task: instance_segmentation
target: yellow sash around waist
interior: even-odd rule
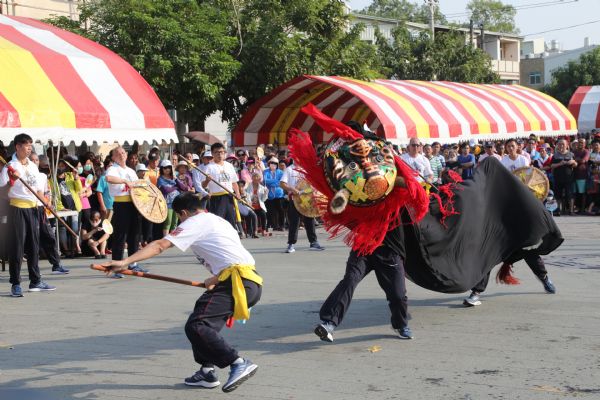
[[[114,198],[114,202],[124,203],[125,202],[132,202],[132,199],[130,195],[124,195],[122,196],[115,196]]]
[[[11,206],[19,208],[37,208],[37,202],[35,201],[23,199],[13,198],[11,198],[9,202]]]
[[[234,299],[234,309],[233,318],[239,320],[249,320],[249,313],[246,294],[242,279],[243,278],[262,285],[263,279],[255,271],[255,266],[246,264],[233,264],[220,272],[217,279],[221,282],[231,278],[232,290],[232,295]]]

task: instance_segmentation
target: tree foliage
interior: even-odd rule
[[[238,27],[241,46],[235,58],[241,63],[241,68],[234,79],[228,84],[222,95],[220,107],[223,112],[223,118],[234,124],[250,104],[284,82],[303,74],[330,75],[340,75],[363,79],[368,79],[378,75],[378,65],[373,46],[360,40],[361,25],[348,30],[348,20],[342,1],[320,0],[291,0],[283,2],[276,0],[248,0],[240,2],[234,26]]]
[[[490,58],[486,53],[479,49],[466,45],[464,34],[459,32],[438,32],[433,43],[425,32],[414,37],[405,27],[398,27],[393,33],[393,41],[388,41],[379,34],[377,39],[378,55],[382,62],[385,75],[389,78],[396,79],[435,80],[476,83],[497,83],[500,77],[491,70]]]
[[[167,108],[177,109],[180,117],[193,124],[216,110],[217,100],[225,85],[235,76],[240,66],[232,54],[237,45],[237,38],[230,33],[229,15],[211,2],[200,2],[185,0],[163,0],[159,1],[137,0],[96,0],[89,2],[81,3],[79,7],[81,23],[74,26],[63,18],[55,18],[47,21],[88,37],[113,50],[130,63],[149,83]]]
[[[600,85],[600,46],[594,49],[581,55],[578,60],[569,62],[566,66],[558,68],[553,71],[552,80],[548,85],[546,85],[543,91],[557,99],[563,104],[567,106],[575,90],[580,86],[587,86]]]
[[[511,5],[505,4],[498,0],[470,0],[466,7],[471,13],[471,18],[475,24],[483,23],[484,29],[491,31],[507,33],[519,33],[519,29],[517,28],[515,23],[516,9]]]
[[[424,4],[419,4],[406,0],[374,0],[369,6],[357,12],[363,14],[412,22],[429,23],[430,19],[430,10],[428,6]],[[438,7],[435,7],[434,20],[436,24],[446,24],[447,20]]]
[[[490,70],[490,64],[486,54],[465,45],[465,37],[455,33],[440,33],[433,44],[425,34],[413,38],[405,28],[396,29],[393,43],[379,37],[376,45],[359,40],[364,27],[360,24],[351,27],[343,2],[338,0],[92,0],[79,5],[81,21],[74,23],[66,18],[56,17],[49,21],[60,27],[88,37],[115,51],[139,71],[155,90],[166,107],[177,109],[180,120],[190,123],[190,128],[200,128],[205,117],[216,110],[222,111],[224,120],[234,125],[250,105],[276,87],[302,74],[346,76],[366,80],[384,76],[402,79],[440,79],[467,82],[492,82],[498,79]],[[425,22],[428,18],[428,8],[405,0],[375,0],[374,4],[366,9],[370,14]]]

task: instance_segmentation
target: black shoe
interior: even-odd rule
[[[216,373],[214,369],[212,369],[205,373],[200,369],[192,376],[188,378],[185,378],[184,383],[189,386],[192,386],[212,389],[218,387],[220,384]]]
[[[335,327],[335,326],[332,322],[326,321],[322,321],[320,324],[315,327],[314,332],[322,341],[331,342],[333,342],[333,334]]]
[[[50,285],[42,281],[38,282],[40,283],[34,284],[30,283],[29,288],[29,292],[52,291],[56,290],[56,287]]]
[[[63,265],[59,265],[57,266],[53,266],[52,269],[52,273],[55,274],[68,274],[70,271],[62,266]]]

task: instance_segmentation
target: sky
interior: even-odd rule
[[[590,38],[590,44],[600,44],[600,0],[504,0],[503,2],[517,7],[516,23],[521,35],[525,36],[525,40],[542,37],[547,43],[551,40],[556,40],[561,43],[564,50],[575,49],[583,46],[585,36]],[[469,0],[439,0],[440,9],[447,17],[449,21],[464,22],[470,18],[466,14],[466,5]],[[359,10],[371,4],[372,0],[346,0],[347,4],[354,10]],[[542,33],[541,32],[592,22],[593,23],[571,28]],[[424,0],[412,0],[416,3],[420,3]],[[530,6],[529,8],[517,9],[525,6]],[[464,15],[450,16],[459,13]],[[541,5],[536,7],[530,5]]]

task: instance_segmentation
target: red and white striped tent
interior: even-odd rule
[[[418,137],[424,142],[454,143],[459,141],[504,139],[516,137],[526,137],[533,133],[542,136],[555,136],[576,133],[576,122],[570,112],[555,99],[538,91],[516,85],[494,85],[415,81],[379,80],[368,82],[342,77],[305,75],[285,83],[254,103],[244,115],[232,133],[234,147],[273,143],[285,144],[288,130],[293,127],[311,133],[315,142],[326,142],[330,136],[319,128],[312,119],[298,110],[310,101],[326,114],[344,122],[351,120],[365,122],[370,129],[393,143],[407,143],[411,137]]]
[[[0,15],[0,139],[7,145],[17,133],[25,132],[41,143],[51,140],[55,143],[85,143],[142,142],[177,141],[173,122],[150,85],[123,59],[103,46],[77,35],[40,22],[33,19]]]
[[[576,118],[578,127],[580,132],[587,132],[593,129],[600,129],[600,86],[579,86],[569,101],[568,109],[574,116]]]

